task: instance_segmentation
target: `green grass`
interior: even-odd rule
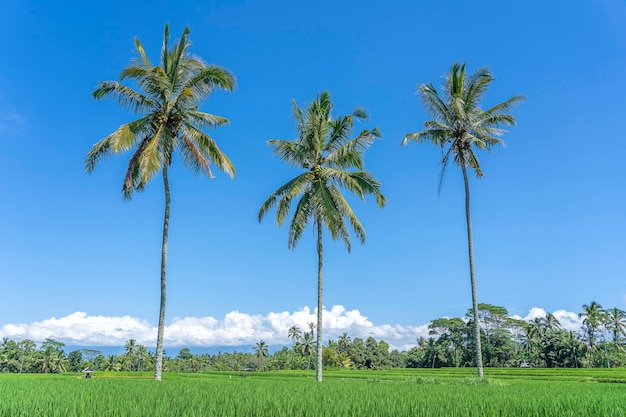
[[[95,373],[94,378],[87,380],[75,374],[55,375],[0,375],[0,417],[143,416],[165,417],[188,416],[291,416],[482,416],[626,416],[626,383],[626,369],[589,370],[505,369],[487,369],[485,381],[478,380],[471,369],[360,371],[328,371],[322,384],[316,383],[313,372],[281,372],[251,373],[243,379],[241,373],[165,374],[161,384],[151,380],[152,374]]]

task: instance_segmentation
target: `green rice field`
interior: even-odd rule
[[[0,417],[139,416],[169,417],[182,416],[303,416],[578,416],[626,416],[626,369],[505,369],[486,369],[487,379],[479,381],[471,369],[458,369],[367,371],[327,371],[321,384],[316,383],[313,372],[273,372],[244,374],[233,372],[194,374],[165,374],[162,383],[153,382],[151,374],[96,373],[92,379],[85,379],[76,374],[50,375],[0,375]]]

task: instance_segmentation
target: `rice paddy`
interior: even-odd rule
[[[153,382],[150,374],[97,373],[91,380],[76,374],[52,375],[0,375],[0,417],[143,416],[165,417],[252,416],[522,416],[626,416],[626,369],[583,370],[543,369],[522,370],[521,369],[488,369],[486,380],[475,379],[471,369],[458,369],[367,371],[328,371],[322,384],[316,383],[313,372],[275,372],[242,374],[238,373],[165,374],[162,383]]]

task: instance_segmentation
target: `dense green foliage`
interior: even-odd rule
[[[626,412],[626,405],[623,400],[626,390],[626,384],[601,382],[626,382],[625,370],[572,370],[511,370],[501,375],[497,369],[486,371],[487,379],[481,380],[468,376],[475,370],[465,369],[451,370],[358,371],[327,371],[324,384],[315,383],[313,371],[296,373],[290,372],[252,373],[247,378],[231,373],[215,373],[182,377],[165,373],[162,385],[151,383],[147,372],[139,378],[123,377],[119,374],[99,374],[89,381],[77,375],[55,376],[26,376],[10,375],[0,376],[0,417],[62,416],[66,417],[91,415],[172,417],[181,416],[366,416],[525,416],[623,416]]]
[[[562,329],[558,320],[551,314],[527,322],[511,317],[504,307],[479,303],[479,312],[484,363],[487,367],[498,368],[560,368],[626,367],[626,335],[623,311],[615,308],[605,310],[593,301],[593,320],[588,320],[589,306],[585,305],[580,315],[586,318],[580,334]],[[361,369],[378,370],[398,368],[470,368],[475,366],[473,351],[473,312],[469,310],[466,318],[441,318],[433,320],[429,326],[431,337],[417,339],[417,345],[405,351],[391,350],[388,343],[372,338],[351,338],[346,332],[336,340],[328,340],[323,347],[322,361],[324,369]],[[89,366],[98,371],[137,372],[153,369],[156,357],[144,346],[131,339],[125,345],[125,353],[120,355],[102,355],[99,351],[86,349],[66,353],[62,342],[48,339],[38,348],[31,340],[15,341],[5,338],[0,344],[0,373],[53,373],[78,372]],[[265,340],[258,341],[252,352],[233,352],[214,354],[193,354],[189,348],[182,348],[175,357],[164,356],[163,367],[164,372],[193,373],[212,371],[241,371],[308,370],[317,368],[314,336],[315,327],[312,323],[309,329],[303,331],[295,324],[286,331],[293,345],[271,352]]]

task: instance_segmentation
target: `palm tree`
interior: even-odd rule
[[[557,330],[561,328],[561,325],[558,319],[551,313],[547,313],[545,317],[543,319],[543,323],[546,330],[551,332]]]
[[[467,171],[469,167],[479,179],[484,176],[475,152],[480,149],[490,150],[496,145],[504,143],[500,136],[507,132],[500,127],[515,124],[515,119],[508,111],[517,103],[525,98],[521,95],[515,96],[484,111],[479,106],[484,95],[493,78],[487,68],[482,68],[467,77],[465,64],[454,63],[442,89],[442,96],[432,84],[418,85],[417,92],[424,106],[432,119],[424,123],[424,130],[406,135],[402,141],[402,146],[410,142],[429,142],[442,148],[442,168],[440,180],[440,190],[447,165],[451,157],[462,170],[465,189],[465,204],[470,274],[474,323],[474,335],[476,342],[476,359],[479,377],[483,376],[478,309],[474,263],[472,230],[470,212],[470,192]]]
[[[311,357],[315,352],[314,346],[315,344],[314,339],[312,333],[307,332],[303,336],[301,343],[301,350],[303,354],[307,357],[307,370],[311,369],[310,368],[310,361]],[[317,370],[316,373],[317,375]]]
[[[267,357],[269,353],[268,351],[268,347],[265,341],[261,340],[261,341],[257,342],[255,348],[255,355],[260,358],[262,358]]]
[[[606,325],[608,329],[612,334],[613,344],[618,347],[620,336],[626,336],[626,312],[618,308],[614,308],[606,310]]]
[[[351,248],[350,237],[346,223],[348,222],[361,243],[365,243],[365,230],[339,189],[345,189],[364,199],[367,194],[374,194],[377,204],[382,208],[386,201],[380,190],[380,183],[370,174],[363,170],[363,152],[381,135],[377,128],[362,131],[350,140],[354,120],[367,120],[367,113],[358,107],[351,114],[333,119],[331,115],[333,105],[328,92],[322,92],[303,112],[293,100],[293,110],[298,138],[292,141],[284,140],[269,140],[275,154],[292,166],[306,170],[274,191],[261,206],[258,216],[260,222],[272,207],[276,206],[276,221],[280,227],[290,212],[291,204],[294,198],[299,198],[289,229],[288,247],[294,250],[308,223],[312,220],[317,239],[318,269],[317,332],[317,357],[316,380],[322,381],[322,340],[323,256],[322,233],[325,226],[333,240],[342,239],[350,253]]]
[[[349,351],[349,347],[351,342],[351,339],[345,331],[339,338],[338,341],[338,347],[340,352],[342,353],[346,353]]]
[[[134,339],[129,339],[125,344],[125,352],[128,369],[130,371],[132,370],[132,366],[135,361],[134,360],[138,349],[138,345],[136,345],[136,340]]]
[[[579,318],[583,318],[583,325],[585,329],[586,337],[589,344],[590,349],[593,350],[596,344],[595,342],[596,338],[596,333],[602,324],[602,319],[603,313],[602,306],[598,303],[596,301],[592,301],[589,305],[586,304],[582,306],[584,311],[578,314]]]
[[[193,171],[213,177],[209,161],[234,178],[235,172],[233,165],[211,137],[200,129],[215,127],[228,123],[227,119],[199,111],[198,106],[216,88],[232,91],[235,86],[235,79],[231,73],[216,65],[208,65],[200,59],[189,54],[187,50],[190,44],[187,39],[188,29],[184,30],[180,40],[170,50],[168,46],[169,30],[166,24],[164,34],[160,64],[155,66],[150,62],[140,42],[136,38],[136,49],[139,57],[121,71],[120,80],[130,79],[136,83],[138,91],[115,81],[103,81],[93,93],[93,97],[98,100],[108,96],[116,100],[121,106],[140,114],[140,118],[120,126],[117,130],[94,145],[85,161],[86,171],[91,173],[102,156],[119,154],[134,149],[133,154],[129,161],[122,188],[123,197],[129,200],[135,191],[141,191],[155,174],[162,171],[165,196],[165,207],[161,256],[161,291],[155,369],[155,380],[161,380],[163,353],[163,338],[165,319],[167,250],[170,209],[170,193],[168,170],[171,166],[174,151],[179,150],[183,163]]]
[[[316,327],[317,327],[315,322],[311,321],[312,322],[308,322],[307,324],[309,328],[309,333],[310,333],[312,338],[315,338],[315,331]]]
[[[294,325],[289,328],[288,333],[288,337],[290,337],[292,341],[292,344],[296,345],[294,344],[302,337],[302,333],[300,329],[297,325],[294,324]]]

